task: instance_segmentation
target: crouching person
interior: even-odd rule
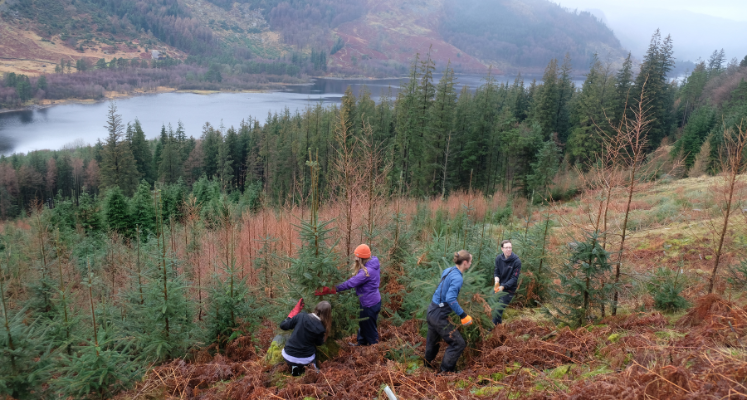
[[[319,302],[311,315],[301,311],[305,305],[302,298],[288,316],[280,325],[281,330],[293,330],[282,351],[282,355],[289,367],[293,376],[301,376],[305,371],[306,366],[312,364],[314,368],[318,368],[316,356],[316,347],[324,344],[327,335],[331,329],[331,304],[326,301]]]
[[[440,346],[440,340],[443,339],[448,345],[440,367],[440,372],[454,372],[458,360],[467,344],[455,326],[450,323],[449,316],[452,311],[461,317],[462,326],[472,324],[472,319],[459,305],[457,298],[463,283],[463,273],[471,266],[472,256],[465,249],[454,254],[454,260],[455,266],[447,269],[442,274],[441,280],[432,298],[432,302],[427,311],[427,317],[428,331],[426,341],[425,358],[426,366],[433,368],[432,362],[438,353]]]

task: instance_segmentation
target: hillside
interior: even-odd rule
[[[450,60],[458,72],[485,72],[490,65],[502,71],[541,71],[551,58],[561,58],[568,52],[577,67],[586,68],[594,52],[617,61],[624,55],[619,42],[607,27],[590,14],[570,12],[546,0],[519,1],[515,0],[381,0],[289,0],[160,0],[148,2],[136,0],[5,0],[0,3],[3,41],[0,45],[0,71],[33,74],[51,72],[49,64],[64,59],[87,59],[91,65],[101,58],[150,58],[153,50],[158,50],[161,55],[197,63],[216,62],[233,65],[251,60],[293,62],[304,73],[315,75],[329,74],[382,76],[404,74],[416,53],[428,53],[441,66]]]

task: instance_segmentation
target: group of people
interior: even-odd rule
[[[463,283],[463,275],[471,267],[473,256],[465,250],[461,250],[453,256],[453,266],[443,271],[427,311],[428,329],[425,352],[425,366],[436,369],[433,362],[439,352],[441,339],[448,345],[440,366],[440,372],[453,372],[460,357],[466,346],[465,340],[448,318],[452,312],[460,317],[462,326],[470,325],[473,320],[460,306],[457,299]],[[324,343],[331,328],[331,304],[327,301],[318,302],[311,314],[303,313],[304,300],[300,299],[288,316],[280,325],[281,330],[294,330],[281,353],[294,377],[303,374],[308,366],[318,368],[316,348]],[[365,346],[378,343],[377,319],[381,308],[380,279],[380,263],[377,257],[373,256],[368,245],[362,244],[355,249],[355,272],[351,279],[334,287],[323,287],[314,293],[318,296],[333,294],[355,288],[360,303],[359,328],[356,342],[350,346]],[[501,253],[496,257],[494,275],[494,293],[505,292],[499,299],[500,304],[493,317],[493,323],[497,325],[502,323],[503,311],[514,297],[521,269],[521,261],[513,251],[511,241],[505,239],[501,244]]]

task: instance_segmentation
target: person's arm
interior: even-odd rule
[[[357,274],[352,277],[347,281],[336,286],[336,291],[344,291],[350,289],[355,288],[363,284],[367,277],[366,277],[364,272],[361,268]]]
[[[501,255],[499,254],[496,258],[494,263],[495,267],[494,268],[494,276],[495,278],[499,278],[500,274],[499,267],[499,259]]]
[[[503,288],[508,288],[515,287],[517,284],[519,276],[521,269],[521,261],[517,259],[517,264],[513,274],[508,280],[508,281],[502,284]]]
[[[445,303],[449,305],[454,312],[462,318],[466,318],[467,314],[461,307],[458,302],[457,297],[460,289],[463,283],[463,277],[456,273],[448,278],[448,282],[445,280],[443,284],[449,284],[445,297]]]
[[[280,328],[285,331],[294,329],[298,322],[299,317],[300,313],[292,318],[287,318],[280,324]]]

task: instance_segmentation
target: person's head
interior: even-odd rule
[[[371,257],[371,251],[369,246],[365,244],[361,244],[354,250],[355,260],[354,269],[353,273],[356,274],[362,269],[364,270],[366,276],[370,276],[365,265]]]
[[[512,244],[510,240],[503,240],[501,243],[501,249],[503,253],[505,258],[508,258],[512,253]]]
[[[315,306],[313,313],[319,317],[321,321],[325,328],[325,341],[327,337],[331,330],[332,319],[331,312],[331,304],[327,301],[321,301]]]
[[[454,253],[453,261],[456,266],[462,271],[466,271],[471,265],[472,259],[472,255],[464,249]]]

